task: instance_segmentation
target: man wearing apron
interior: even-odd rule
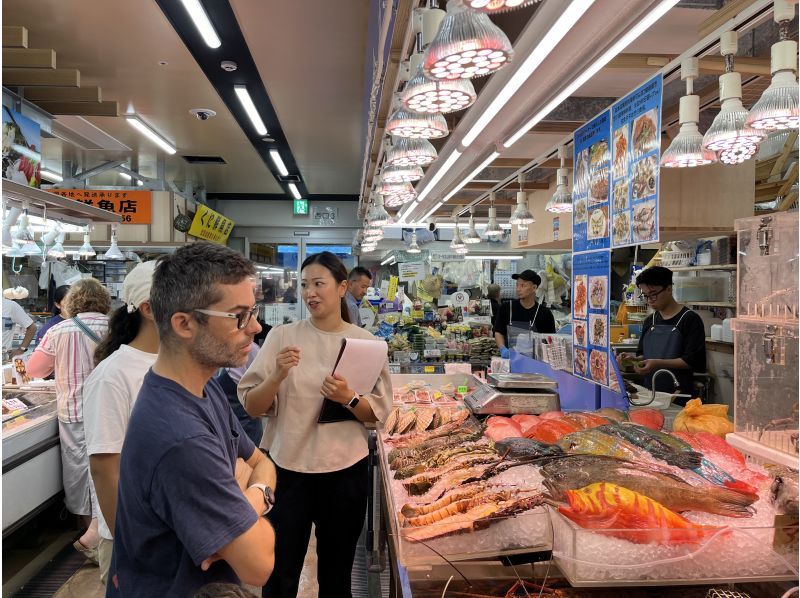
[[[512,275],[512,279],[516,280],[516,291],[517,299],[502,303],[494,322],[494,335],[502,357],[509,358],[509,353],[508,326],[521,328],[540,333],[555,333],[555,320],[553,314],[547,307],[536,301],[536,293],[541,281],[540,275],[531,270],[525,270],[521,273]]]
[[[673,296],[672,271],[667,268],[658,266],[644,269],[635,280],[640,294],[654,312],[644,320],[636,356],[643,356],[644,360],[634,371],[644,375],[644,387],[652,388],[653,374],[660,369],[668,369],[675,375],[680,385],[680,394],[693,394],[693,375],[695,371],[704,372],[706,368],[705,329],[702,319],[697,313],[678,303]],[[656,379],[656,391],[674,393],[674,384],[670,376],[662,375]],[[684,404],[688,399],[676,398],[675,403]],[[620,354],[618,360],[631,355]]]

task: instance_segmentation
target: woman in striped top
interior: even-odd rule
[[[27,362],[28,374],[39,379],[55,372],[55,380],[62,462],[62,476],[65,494],[65,505],[70,512],[81,516],[88,528],[75,546],[93,560],[99,540],[97,515],[99,508],[91,482],[83,421],[83,384],[94,367],[94,350],[108,330],[109,292],[96,279],[83,279],[72,285],[64,300],[63,311],[69,319],[50,328]]]

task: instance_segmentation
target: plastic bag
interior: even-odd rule
[[[728,406],[720,404],[703,404],[700,399],[693,399],[688,401],[686,405],[675,418],[672,429],[676,431],[693,433],[698,432],[708,432],[724,438],[726,434],[734,431],[733,423],[727,418]]]

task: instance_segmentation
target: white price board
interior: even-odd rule
[[[420,262],[420,263],[398,263],[399,278],[400,282],[419,281],[424,279],[425,275],[425,264]]]

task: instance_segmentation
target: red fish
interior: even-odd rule
[[[580,426],[580,429],[589,429],[610,423],[610,420],[600,415],[584,412],[572,412],[564,415],[563,420],[567,420]]]
[[[486,421],[486,426],[485,435],[492,440],[496,442],[503,439],[513,437],[523,437],[520,425],[512,419],[500,416],[491,416]]]
[[[734,475],[736,479],[747,485],[746,487],[734,487],[733,489],[752,494],[757,494],[757,489],[767,481],[770,477],[747,468],[745,457],[736,449],[719,436],[708,432],[696,432],[692,433],[682,432],[672,432],[672,435],[688,443],[694,449],[704,454],[709,461]]]
[[[568,434],[581,430],[577,424],[564,418],[558,418],[544,421],[529,431],[527,437],[550,444],[555,444],[559,439]]]
[[[566,490],[564,493],[570,506],[558,506],[559,512],[582,527],[589,529],[607,530],[609,535],[637,543],[654,543],[666,545],[693,543],[716,533],[720,528],[695,524],[657,502],[643,495],[618,485],[604,482],[592,484],[577,490]]]
[[[520,427],[523,436],[526,436],[530,430],[541,422],[540,418],[535,415],[522,414],[512,415],[511,419],[517,423]]]

